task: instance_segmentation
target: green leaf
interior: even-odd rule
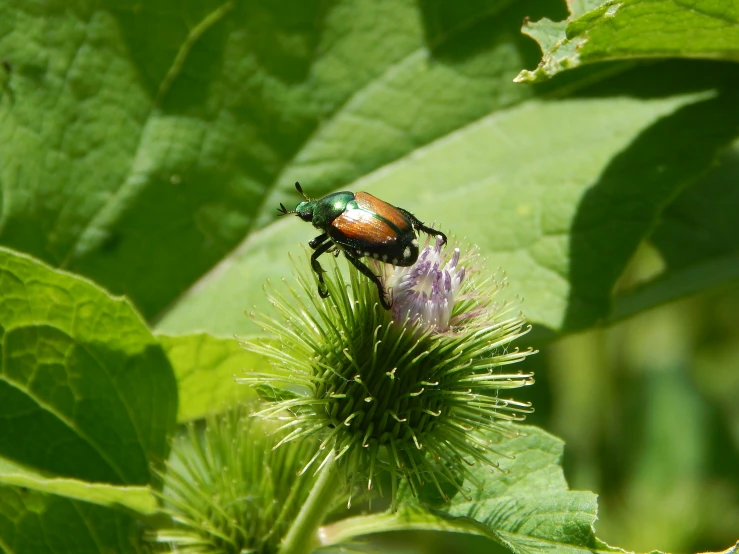
[[[564,444],[536,427],[520,427],[522,434],[512,439],[496,436],[491,437],[493,448],[505,456],[515,458],[509,461],[500,461],[504,474],[496,474],[478,465],[477,473],[486,485],[482,490],[473,490],[470,499],[457,495],[446,512],[451,516],[470,519],[482,524],[489,535],[517,553],[553,549],[558,552],[604,552],[612,550],[595,538],[593,527],[597,512],[596,496],[589,492],[569,491],[561,468],[561,460]]]
[[[442,226],[478,245],[491,264],[506,269],[512,290],[524,297],[528,319],[560,332],[581,329],[609,316],[613,287],[665,204],[687,184],[693,182],[712,161],[716,150],[736,136],[739,116],[729,95],[710,98],[692,95],[648,100],[620,97],[528,102],[520,106],[496,112],[358,181],[353,187],[390,199],[399,206],[413,206],[413,212],[427,221],[442,221]],[[256,332],[233,306],[266,305],[260,287],[270,275],[291,273],[286,252],[299,250],[298,244],[311,238],[315,232],[295,217],[272,225],[252,238],[175,305],[158,327],[167,333],[205,327],[216,334]]]
[[[50,1],[29,9],[27,0],[0,1],[0,53],[13,65],[0,106],[0,144],[4,145],[0,177],[4,201],[0,224],[1,243],[88,276],[115,293],[127,294],[147,317],[153,318],[243,239],[276,216],[275,207],[295,180],[305,181],[314,195],[326,192],[406,154],[493,110],[532,96],[533,90],[511,83],[519,68],[532,60],[529,42],[517,29],[525,13],[542,13],[550,0],[486,0],[466,3],[396,2],[293,0],[276,4],[214,0],[179,4],[164,0],[137,3],[108,0],[81,0],[69,11]]]
[[[245,400],[256,398],[255,390],[250,387],[236,383],[234,377],[239,377],[249,371],[269,372],[271,367],[265,359],[243,349],[236,339],[220,339],[204,333],[174,336],[157,335],[158,340],[168,355],[178,381],[179,397],[178,422],[202,418],[210,414],[222,411],[228,407]]]
[[[386,198],[477,242],[480,235],[492,264],[513,267],[529,306],[539,304],[531,318],[558,330],[563,317],[574,320],[561,328],[573,329],[601,318],[610,299],[592,298],[589,314],[574,285],[572,315],[562,316],[569,294],[570,241],[565,236],[568,219],[557,213],[537,221],[537,205],[564,202],[556,212],[570,212],[584,190],[628,142],[620,133],[637,133],[638,123],[625,131],[618,121],[611,134],[600,117],[590,118],[591,100],[573,99],[554,128],[542,129],[535,113],[540,101],[519,107],[538,92],[510,81],[535,55],[531,42],[517,31],[523,15],[558,17],[549,1],[399,2],[384,4],[353,0],[335,4],[293,1],[277,6],[224,1],[172,8],[163,0],[134,7],[119,2],[82,0],[76,10],[56,10],[47,3],[30,12],[22,0],[7,0],[0,4],[0,49],[11,64],[0,109],[0,137],[6,162],[0,166],[3,200],[0,241],[86,275],[115,292],[129,295],[146,316],[158,320],[167,306],[175,306],[161,329],[178,334],[205,330],[221,336],[256,331],[240,318],[241,309],[251,307],[266,276],[284,276],[287,265],[281,253],[298,240],[263,240],[273,234],[275,205],[297,199],[291,183],[300,179],[314,196],[348,185],[384,192]],[[433,200],[451,192],[446,167],[464,174],[468,150],[474,154],[471,169],[491,168],[488,177],[513,178],[512,185],[526,202],[513,201],[501,182],[467,191],[464,178],[450,214]],[[455,149],[443,160],[444,171],[417,172],[412,179],[381,186],[376,179],[454,142],[466,145],[468,135],[487,141]],[[554,153],[571,118],[584,138],[612,145],[611,155],[591,157],[591,143],[581,150],[574,132],[566,153]],[[583,72],[547,90],[561,95],[603,78]],[[696,138],[695,165],[676,186],[688,180],[716,144]],[[568,162],[588,183],[576,182],[571,195],[550,194],[554,187],[569,188]],[[614,257],[596,295],[612,284],[611,274],[622,271],[621,255]],[[211,285],[236,280],[210,310]],[[646,114],[655,102],[638,105],[645,127],[670,110]],[[527,125],[508,135],[494,131],[496,116],[504,123]],[[636,187],[647,176],[635,170],[624,177]],[[653,72],[650,80],[675,83],[674,75]],[[244,239],[241,246],[210,274],[204,274]],[[559,235],[534,246],[538,231]],[[723,139],[732,117],[720,124],[715,142]],[[571,4],[583,13],[593,8],[591,0]],[[539,151],[560,167],[544,167]],[[665,141],[663,151],[689,146]],[[621,98],[601,109],[619,111]],[[526,168],[542,167],[541,173],[526,174]],[[305,229],[292,236],[307,242]],[[504,212],[522,208],[519,218]],[[204,289],[203,302],[192,299]],[[463,211],[472,202],[478,210]]]
[[[736,257],[739,253],[739,246],[735,238],[739,235],[739,221],[736,216],[739,211],[739,189],[736,184],[739,173],[739,142],[735,144],[720,156],[717,167],[709,173],[697,183],[687,189],[666,208],[660,219],[659,224],[651,234],[650,240],[660,252],[669,271],[678,271],[701,262]]]
[[[739,234],[739,221],[736,216],[739,211],[739,190],[735,185],[739,176],[739,144],[735,144],[720,156],[718,166],[702,178],[699,182],[683,191],[664,211],[649,238],[650,242],[657,250],[665,267],[655,279],[641,283],[617,297],[612,319],[621,319],[639,312],[649,307],[730,283],[739,281],[739,250],[736,239]]]
[[[545,80],[567,69],[594,62],[642,58],[673,57],[716,59],[739,61],[739,0],[698,0],[689,2],[684,0],[610,0],[601,3],[591,2],[577,7],[566,22],[553,22],[547,19],[533,23],[525,22],[522,31],[538,42],[543,52],[542,61],[534,71],[523,70],[516,78],[516,82],[535,82]]]
[[[459,493],[445,509],[423,508],[407,489],[399,493],[399,507],[397,512],[351,518],[324,527],[320,534],[327,544],[336,544],[364,534],[410,529],[437,530],[484,535],[501,543],[516,553],[530,553],[544,550],[558,552],[616,552],[595,537],[593,528],[597,510],[595,494],[585,492],[569,491],[561,468],[563,443],[540,429],[529,426],[513,426],[520,434],[514,437],[490,436],[494,449],[505,459],[501,460],[501,471],[491,471],[478,465],[475,471],[484,484],[482,489],[471,487],[467,499]]]
[[[123,512],[102,507],[98,505],[17,487],[0,486],[0,550],[12,554],[107,554],[114,552],[123,554],[143,552],[140,526],[134,517]]]
[[[126,486],[117,486],[99,483],[93,483],[72,479],[48,477],[32,469],[4,459],[0,459],[0,484],[14,486],[18,488],[31,489],[39,492],[52,494],[74,500],[79,500],[107,507],[124,507],[144,515],[150,515],[158,511],[157,500],[148,487]]]
[[[148,484],[151,480],[151,467],[165,458],[169,450],[168,435],[174,428],[177,402],[176,385],[171,368],[163,351],[127,300],[111,296],[87,280],[49,267],[27,256],[0,247],[0,347],[2,351],[2,372],[0,376],[0,455],[58,476],[120,484]]]

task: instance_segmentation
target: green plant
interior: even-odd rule
[[[735,394],[730,345],[737,332],[718,316],[690,340],[714,346],[700,350],[700,365],[719,382],[682,372],[688,354],[642,366],[672,368],[674,379],[648,381],[638,395],[623,385],[623,396],[645,410],[584,402],[601,382],[615,383],[620,351],[603,362],[590,350],[598,340],[576,338],[687,296],[737,284],[736,256],[739,14],[738,0],[573,0],[566,6],[559,0],[392,1],[94,0],[0,0],[0,551],[14,554],[136,552],[169,547],[166,538],[181,537],[172,484],[190,454],[169,452],[177,434],[191,424],[190,446],[240,457],[219,439],[259,435],[252,460],[271,460],[297,474],[289,509],[238,510],[239,492],[223,513],[218,493],[188,523],[194,542],[215,512],[240,529],[222,543],[204,541],[196,547],[294,552],[314,546],[332,547],[388,531],[453,531],[455,547],[474,534],[515,552],[613,550],[595,536],[596,496],[568,489],[561,466],[563,443],[541,428],[569,431],[577,470],[593,464],[594,450],[630,432],[634,413],[651,422],[640,450],[629,452],[633,482],[615,460],[590,472],[605,475],[606,527],[618,537],[611,498],[633,498],[643,514],[653,514],[674,480],[650,489],[654,474],[690,480],[671,497],[695,508],[691,521],[664,520],[681,531],[669,545],[678,551],[724,547],[736,538],[718,516],[739,514]],[[270,298],[294,272],[289,257],[313,236],[301,221],[276,221],[277,205],[296,205],[295,180],[317,197],[340,189],[363,190],[420,215],[464,244],[474,243],[488,268],[501,267],[534,329],[523,339],[542,353],[526,359],[524,370],[537,369],[538,385],[511,392],[508,403],[495,396],[502,385],[529,384],[527,374],[500,379],[498,364],[525,356],[503,348],[525,328],[516,311],[504,318],[474,292],[485,289],[485,273],[447,313],[437,306],[422,318],[400,274],[383,276],[399,296],[393,313],[380,309],[366,279],[334,267],[326,302],[308,294],[316,285],[298,266],[300,300],[278,301],[291,325],[266,334],[270,319],[245,317],[244,311],[270,314]],[[431,421],[454,411],[435,379],[391,380],[389,365],[362,402],[382,402],[391,384],[408,396],[428,387],[404,407],[425,415],[427,439],[394,433],[384,415],[347,405],[366,382],[349,374],[353,362],[364,371],[399,359],[374,341],[419,353],[409,364],[413,369],[456,368],[461,379],[445,392],[464,398],[443,441]],[[472,330],[448,318],[472,312],[491,343],[455,366],[453,342]],[[598,438],[549,411],[552,396],[557,409],[570,402],[595,419],[620,414]],[[268,437],[257,420],[234,416],[244,403],[288,426]],[[239,491],[269,482],[257,467],[227,473]],[[528,426],[501,421],[510,410],[528,410],[529,401],[537,409]],[[664,419],[680,421],[681,441],[655,431]],[[699,517],[701,492],[716,500],[717,517]],[[560,353],[586,387],[561,368],[551,368],[551,352]],[[724,450],[696,447],[701,437],[714,437]],[[668,324],[650,326],[645,351]],[[352,349],[366,354],[368,345],[380,356],[351,361]],[[215,472],[197,469],[203,483],[218,484]],[[391,326],[391,317],[410,324],[406,335]],[[350,495],[366,512],[345,510]],[[331,402],[337,413],[319,411],[318,402]],[[323,366],[342,369],[332,376],[318,375]],[[694,313],[720,313],[704,305]],[[213,430],[201,435],[203,418]]]

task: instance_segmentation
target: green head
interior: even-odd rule
[[[313,218],[313,213],[315,202],[311,201],[304,201],[299,203],[294,211],[302,220],[307,222],[311,222]]]
[[[298,191],[305,199],[305,201],[299,203],[295,209],[296,210],[287,210],[284,205],[280,202],[280,208],[278,208],[278,212],[282,215],[294,214],[299,216],[303,221],[310,222],[313,220],[313,213],[315,206],[315,202],[310,200],[304,193],[300,184],[296,181],[295,186]]]
[[[299,216],[303,221],[312,222],[315,227],[326,230],[333,220],[339,216],[345,211],[347,204],[354,199],[354,193],[346,191],[332,193],[318,199],[312,200],[306,196],[298,183],[296,183],[296,189],[304,196],[305,201],[299,203],[294,210],[287,210],[283,204],[280,204],[279,212],[283,215],[293,214]]]

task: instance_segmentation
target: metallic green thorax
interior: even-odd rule
[[[354,193],[345,191],[330,194],[319,199],[310,201],[302,202],[296,207],[296,211],[301,218],[306,221],[311,221],[315,227],[323,229],[327,228],[331,223],[335,219],[339,216],[346,210],[347,206],[354,208],[358,207],[354,199]]]

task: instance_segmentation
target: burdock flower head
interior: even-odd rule
[[[469,465],[478,464],[497,466],[497,456],[486,438],[491,431],[513,434],[505,422],[522,420],[531,405],[508,398],[504,391],[533,383],[531,373],[506,371],[506,366],[521,361],[533,351],[514,348],[510,344],[529,330],[516,303],[498,299],[507,282],[484,274],[474,249],[464,254],[458,248],[442,250],[441,240],[424,248],[414,266],[402,268],[374,262],[373,270],[381,276],[394,301],[390,312],[381,307],[375,286],[350,266],[348,280],[335,262],[326,276],[329,298],[318,298],[315,279],[299,264],[296,276],[303,294],[288,288],[288,297],[273,289],[267,293],[280,319],[255,315],[256,322],[279,338],[279,342],[245,341],[245,347],[272,359],[275,370],[270,374],[250,374],[241,381],[255,385],[269,404],[258,415],[282,421],[283,442],[315,440],[315,453],[304,469],[333,459],[352,491],[359,482],[372,489],[378,471],[390,472],[393,502],[400,477],[406,480],[416,495],[424,483],[432,483],[444,497],[445,482],[462,491],[464,480],[476,484]]]
[[[275,424],[250,417],[250,406],[239,406],[226,413],[209,418],[204,428],[191,424],[186,435],[177,439],[173,446],[173,455],[163,476],[164,488],[160,494],[164,513],[171,517],[171,525],[152,534],[151,539],[165,546],[166,550],[183,554],[269,553],[278,552],[292,522],[307,498],[314,483],[311,474],[296,476],[313,454],[308,444],[294,443],[279,449],[272,449],[280,439],[280,432],[274,433]]]

